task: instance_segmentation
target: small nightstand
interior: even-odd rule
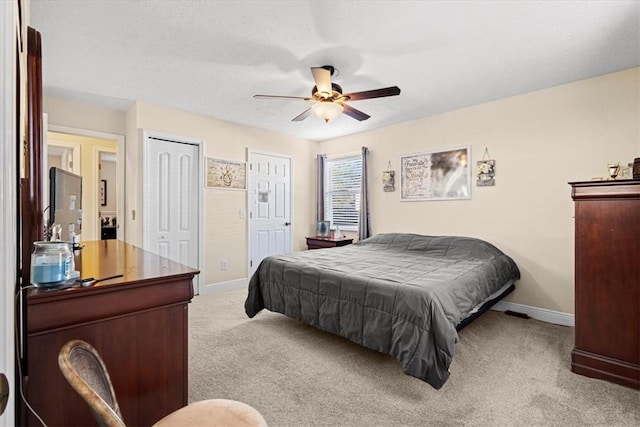
[[[328,248],[332,248],[336,247],[345,246],[353,243],[353,239],[345,238],[341,238],[333,239],[325,237],[306,237],[307,246],[309,250],[315,249]]]

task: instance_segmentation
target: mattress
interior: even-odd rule
[[[482,240],[468,237],[423,235],[390,233],[377,235],[349,246],[271,256],[264,259],[250,280],[245,310],[250,318],[265,309],[283,314],[318,328],[347,338],[356,343],[392,356],[401,364],[405,373],[427,382],[435,388],[441,388],[449,376],[449,369],[458,339],[456,327],[481,304],[508,283],[518,279],[520,274],[515,262],[492,244]]]

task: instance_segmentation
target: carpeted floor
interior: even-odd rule
[[[512,317],[499,312],[489,311],[461,332],[457,351],[451,366],[451,377],[441,390],[436,390],[424,382],[405,375],[394,359],[352,343],[345,339],[320,331],[279,314],[264,311],[251,320],[243,313],[246,290],[242,289],[195,297],[189,308],[189,401],[213,398],[235,399],[250,404],[261,412],[270,426],[629,426],[640,426],[640,391],[574,374],[570,370],[570,352],[573,346],[573,329],[537,321]]]

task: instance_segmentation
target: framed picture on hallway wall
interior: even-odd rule
[[[400,186],[400,201],[454,200],[471,198],[471,179],[469,162],[470,158],[470,146],[412,154],[401,157]]]
[[[105,180],[100,180],[100,205],[102,206],[106,206],[107,204],[107,181]]]
[[[240,162],[205,157],[205,169],[206,177],[205,188],[216,188],[238,190],[246,190],[246,162]]]

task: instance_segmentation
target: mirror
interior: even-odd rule
[[[81,238],[83,241],[100,240],[105,237],[103,225],[108,216],[109,222],[106,238],[115,238],[121,235],[120,224],[118,220],[119,212],[124,210],[122,200],[123,172],[118,164],[118,147],[124,141],[116,136],[112,139],[72,133],[67,133],[64,129],[59,131],[50,126],[46,141],[46,156],[43,162],[45,170],[44,176],[48,179],[50,167],[55,166],[81,176],[83,180],[82,194],[83,206],[83,229]],[[45,202],[44,207],[48,206],[49,194],[43,194]],[[45,182],[43,188],[48,189],[50,182]],[[124,240],[124,234],[119,239]],[[45,218],[49,217],[46,212]]]

